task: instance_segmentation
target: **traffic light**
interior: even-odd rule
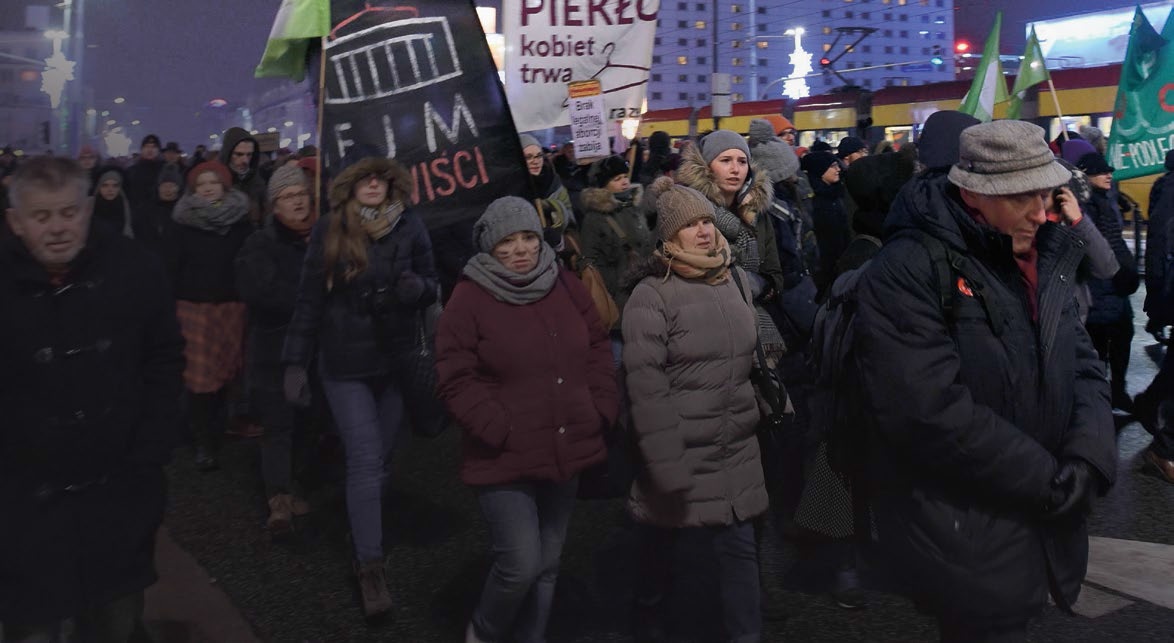
[[[970,49],[970,45],[967,41],[961,40],[956,42],[955,47],[955,53],[968,53]]]
[[[831,60],[827,57],[826,56],[821,58],[819,62],[821,66],[826,67],[830,65],[831,64]]]
[[[936,66],[939,66],[943,64],[943,54],[941,46],[934,46],[933,50],[933,54],[931,59],[931,63]]]
[[[42,121],[40,125],[40,130],[42,143],[47,145],[51,142],[50,129],[50,121]]]

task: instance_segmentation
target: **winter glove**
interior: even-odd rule
[[[1151,318],[1145,326],[1145,330],[1150,333],[1159,344],[1164,345],[1168,345],[1170,338],[1170,333],[1171,327],[1163,322]]]
[[[1115,294],[1122,296],[1127,296],[1131,295],[1137,291],[1140,285],[1140,280],[1137,270],[1124,266],[1112,277],[1112,284]]]
[[[400,302],[404,304],[415,304],[420,298],[424,292],[425,288],[424,280],[412,271],[405,271],[400,274],[395,287],[396,295]]]
[[[298,365],[288,365],[284,371],[283,388],[286,400],[293,405],[301,407],[308,407],[311,402],[311,396],[308,373],[305,367]]]
[[[1048,517],[1053,519],[1060,518],[1075,512],[1086,513],[1090,510],[1093,498],[1097,491],[1096,486],[1095,473],[1087,462],[1077,459],[1072,459],[1062,463],[1057,474],[1052,482],[1053,489],[1058,490],[1064,493],[1063,500],[1048,513]]]

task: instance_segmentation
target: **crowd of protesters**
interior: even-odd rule
[[[180,434],[188,437],[197,469],[215,476],[223,435],[234,430],[259,438],[270,535],[287,539],[311,507],[298,487],[306,440],[330,431],[342,442],[354,571],[364,616],[377,619],[393,608],[385,570],[383,509],[397,433],[420,429],[419,398],[434,397],[462,432],[460,476],[474,490],[489,533],[492,563],[464,640],[544,641],[563,546],[574,507],[614,458],[628,458],[636,473],[619,482],[642,552],[632,614],[636,640],[761,641],[764,586],[758,559],[762,538],[783,536],[815,544],[834,560],[824,585],[843,609],[865,606],[858,569],[864,547],[877,547],[921,606],[938,618],[943,641],[1019,641],[1048,599],[1070,611],[1087,563],[1086,515],[1117,476],[1113,410],[1135,414],[1156,438],[1144,457],[1162,478],[1174,484],[1174,425],[1170,360],[1136,401],[1125,389],[1139,270],[1125,243],[1112,172],[1095,132],[1068,133],[1049,143],[1039,127],[1015,120],[984,124],[954,111],[931,116],[917,145],[870,147],[856,136],[797,149],[795,128],[784,118],[754,120],[747,134],[719,129],[677,144],[661,131],[627,153],[579,163],[570,145],[547,151],[532,134],[519,141],[535,192],[497,199],[472,226],[471,255],[446,282],[442,246],[410,204],[410,176],[394,159],[350,157],[317,194],[314,149],[267,156],[243,128],[225,131],[222,149],[183,152],[148,135],[131,163],[102,158],[88,145],[73,158],[0,156],[6,225],[0,233],[0,412],[0,503],[17,529],[0,529],[0,617],[5,641],[79,640],[127,641],[140,626],[144,589],[156,579],[151,555],[165,497],[163,469]],[[1170,270],[1174,197],[1168,173],[1153,186],[1146,270],[1148,330],[1165,343],[1174,315]],[[856,409],[852,427],[826,423],[826,383],[812,339],[843,302],[852,304],[851,385],[837,400]],[[676,632],[667,612],[675,582],[714,568],[720,632]],[[762,426],[777,415],[791,439],[771,439]],[[680,547],[703,552],[709,561],[681,564]],[[436,357],[420,370],[421,347]]]

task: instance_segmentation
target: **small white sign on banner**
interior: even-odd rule
[[[594,79],[601,83],[606,110],[606,121],[639,118],[648,82],[660,0],[502,0],[502,31],[507,43],[504,74],[506,91],[517,131],[534,131],[568,124],[566,85],[571,82]]]
[[[608,143],[609,131],[606,115],[605,100],[600,82],[595,80],[568,83],[567,88],[569,117],[574,147],[574,154],[577,159],[583,159],[607,156],[610,152]]]

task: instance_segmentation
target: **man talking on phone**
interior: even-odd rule
[[[1055,161],[1040,127],[1021,121],[999,121],[971,126],[960,135],[959,160],[947,173],[919,177],[906,186],[891,209],[886,227],[888,241],[860,279],[855,348],[866,408],[867,473],[879,542],[887,560],[899,565],[919,606],[937,616],[943,642],[1026,641],[1027,622],[1041,611],[1050,593],[1059,607],[1070,612],[1086,571],[1088,546],[1085,519],[1094,498],[1108,489],[1116,474],[1115,434],[1105,372],[1079,317],[1074,295],[1077,268],[1085,256],[1085,245],[1069,227],[1048,221],[1055,189],[1068,182],[1072,174]]]

